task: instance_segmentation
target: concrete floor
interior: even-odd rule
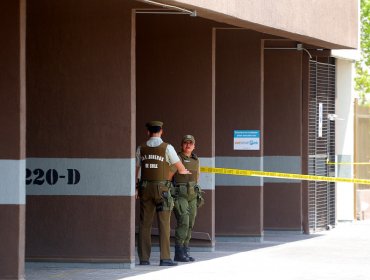
[[[266,232],[264,242],[252,242],[241,239],[216,240],[216,247],[214,252],[206,252],[194,251],[191,255],[196,258],[196,262],[182,264],[176,267],[168,268],[159,267],[159,252],[152,252],[151,266],[141,266],[137,265],[131,269],[113,269],[92,267],[88,268],[48,267],[26,267],[26,280],[66,279],[71,280],[98,280],[141,279],[160,280],[171,279],[178,280],[201,279],[228,279],[232,280],[241,279],[280,279],[309,280],[314,279],[357,280],[370,279],[370,220],[350,223],[340,223],[332,230],[309,235],[304,235],[297,233],[275,232]]]

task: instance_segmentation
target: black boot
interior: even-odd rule
[[[174,262],[170,259],[163,259],[165,260],[160,260],[160,266],[176,266],[179,264],[175,262]]]
[[[189,249],[190,251],[189,247],[184,246],[183,248],[184,254],[189,260],[191,262],[195,261],[195,259],[189,255]]]
[[[181,245],[176,245],[175,248],[175,255],[174,260],[180,262],[188,262],[190,261],[189,258],[188,259],[184,253],[184,247],[180,246]]]

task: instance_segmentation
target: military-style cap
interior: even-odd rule
[[[191,135],[185,135],[184,137],[183,135],[182,142],[183,143],[187,141],[190,141],[194,143],[195,143],[195,138]]]
[[[163,126],[163,122],[159,121],[150,121],[146,123],[146,126],[147,128],[157,126],[157,127],[161,127]]]

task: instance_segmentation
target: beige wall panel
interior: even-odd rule
[[[327,0],[323,1],[319,0],[247,0],[222,0],[214,1],[192,0],[178,0],[174,1],[166,0],[159,1],[191,9],[196,10],[199,16],[243,27],[250,29],[296,40],[326,48],[357,48],[358,42],[358,0]]]

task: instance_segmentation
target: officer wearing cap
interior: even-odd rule
[[[137,147],[136,158],[136,179],[139,178],[139,173],[141,170],[141,176],[137,186],[137,196],[140,200],[140,216],[138,246],[138,253],[140,261],[140,265],[150,265],[151,243],[151,228],[155,211],[157,214],[159,231],[160,247],[160,266],[173,266],[178,264],[172,261],[170,255],[170,221],[171,211],[173,207],[173,200],[170,190],[172,186],[170,179],[170,165],[174,166],[180,174],[189,174],[189,171],[184,167],[172,145],[166,143],[161,139],[163,123],[159,121],[151,121],[146,124],[148,136],[149,140]]]
[[[181,174],[174,169],[170,168],[172,172],[176,172],[173,177],[174,186],[173,195],[175,200],[174,207],[174,211],[177,222],[175,233],[175,261],[184,262],[194,261],[195,259],[189,255],[189,242],[191,238],[191,235],[197,213],[197,208],[203,205],[204,201],[201,194],[202,192],[198,183],[199,181],[200,167],[198,157],[193,152],[195,148],[195,138],[191,135],[185,135],[182,139],[181,146],[181,150],[178,154],[186,169],[188,169],[191,174]]]

